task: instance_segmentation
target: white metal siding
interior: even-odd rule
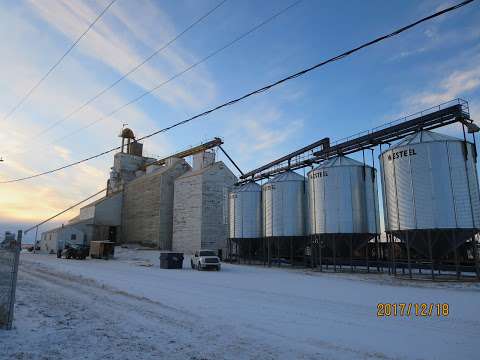
[[[292,173],[282,173],[262,186],[262,192],[263,217],[264,231],[264,236],[268,237],[275,236],[301,236],[305,235],[305,205],[306,201],[305,190],[305,182],[302,176]]]
[[[225,216],[227,212],[225,208],[228,204],[226,196],[237,179],[222,162],[218,162],[198,172],[190,171],[175,180],[174,191],[173,236],[173,250],[191,253],[201,248],[208,248],[213,250],[222,249],[226,250],[226,241],[228,237],[228,224]]]
[[[454,140],[442,141],[432,141],[408,144],[400,147],[394,147],[382,153],[381,157],[385,205],[385,220],[386,230],[429,229],[462,228],[478,228],[480,224],[480,203],[476,165],[473,158],[473,144],[467,145],[469,155],[466,162],[463,152],[463,142]],[[394,153],[401,151],[414,151],[415,155],[388,160]]]
[[[332,161],[333,165],[320,166],[308,173],[308,228],[310,234],[322,234],[335,233],[339,234],[360,233],[375,233],[379,231],[378,199],[377,190],[371,167],[365,167],[365,177],[363,164],[348,158],[342,158],[346,160]]]
[[[261,187],[254,183],[249,183],[242,186],[229,194],[229,222],[230,226],[229,233],[231,238],[258,238],[262,236],[262,221],[261,200],[262,194]]]

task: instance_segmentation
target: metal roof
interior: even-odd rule
[[[234,189],[234,192],[260,192],[261,190],[261,186],[256,183],[252,182],[247,182],[249,183],[245,183],[238,187]]]
[[[361,162],[345,156],[337,156],[332,158],[331,158],[323,162],[317,167],[312,171],[314,171],[318,169],[330,168],[330,167],[351,166],[369,166]]]
[[[267,182],[266,184],[278,182],[295,181],[305,181],[305,177],[302,176],[295,172],[291,171],[287,171],[277,175]]]
[[[408,136],[403,139],[390,148],[394,148],[402,146],[421,143],[428,142],[433,142],[442,141],[440,142],[449,141],[463,141],[463,140],[450,136],[431,131],[422,130]]]

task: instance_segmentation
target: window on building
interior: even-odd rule
[[[71,234],[71,240],[76,240],[76,234]]]

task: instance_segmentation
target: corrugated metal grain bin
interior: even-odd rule
[[[264,237],[292,237],[305,235],[305,178],[297,173],[291,171],[287,171],[276,176],[262,186],[263,222],[263,233]]]
[[[404,139],[384,152],[380,156],[384,205],[385,228],[404,241],[409,234],[411,240],[416,239],[411,245],[423,253],[428,251],[421,241],[428,235],[435,244],[434,251],[438,254],[452,250],[448,240],[442,240],[447,233],[447,239],[455,237],[457,246],[480,229],[480,203],[476,163],[476,152],[473,144],[448,136],[429,131],[420,131]]]
[[[262,238],[262,213],[261,209],[262,205],[262,190],[261,186],[253,182],[250,182],[237,187],[229,194],[229,237],[233,239],[250,238]]]
[[[360,240],[369,239],[380,232],[377,185],[376,186],[376,170],[371,167],[360,162],[344,156],[337,156],[326,161],[308,173],[307,199],[308,209],[308,231],[309,235],[333,234],[344,234],[353,235]]]

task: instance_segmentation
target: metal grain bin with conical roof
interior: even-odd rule
[[[308,203],[307,222],[309,235],[335,236],[338,240],[345,238],[351,239],[357,247],[364,243],[379,233],[379,221],[378,198],[376,179],[376,170],[370,166],[344,156],[338,156],[327,160],[308,173],[308,180],[307,193]]]
[[[292,171],[288,171],[277,175],[262,186],[263,236],[266,237],[293,237],[305,235],[305,178],[302,176]]]
[[[384,204],[385,229],[404,241],[409,236],[411,246],[426,255],[429,251],[425,241],[428,236],[433,247],[434,255],[441,255],[450,251],[477,232],[480,227],[480,204],[476,163],[476,151],[473,144],[459,139],[429,131],[420,131],[407,137],[380,155]]]
[[[262,238],[262,214],[261,207],[262,191],[261,186],[253,182],[249,182],[235,188],[234,190],[229,193],[229,238],[233,239],[256,238]]]

